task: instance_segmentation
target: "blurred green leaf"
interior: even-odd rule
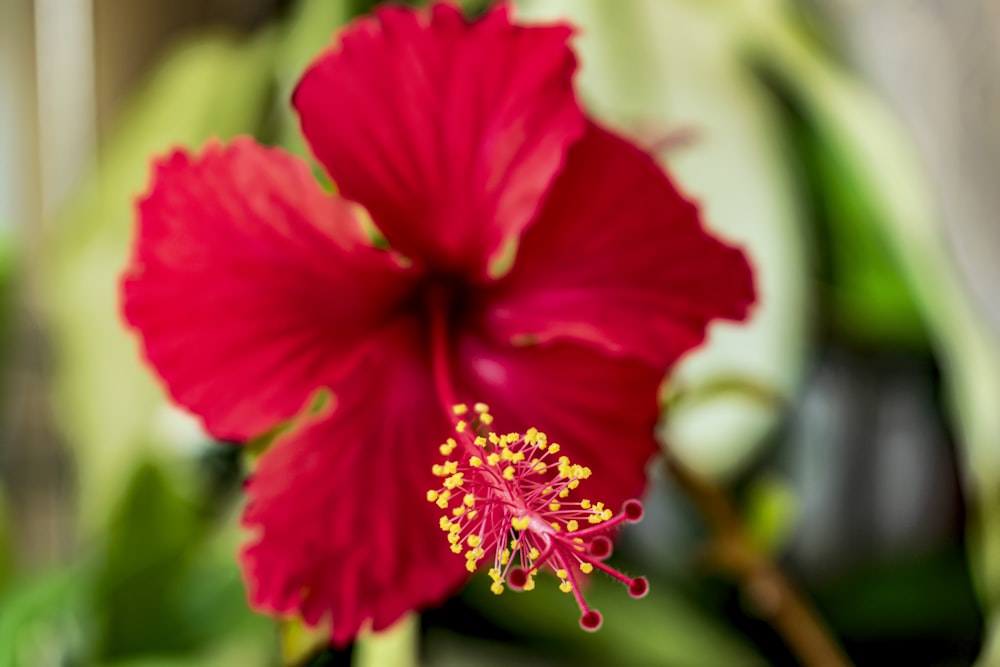
[[[765,664],[758,654],[724,625],[709,617],[687,601],[665,582],[652,581],[650,593],[640,601],[632,599],[622,585],[596,573],[588,578],[587,601],[602,613],[604,621],[599,633],[587,633],[580,629],[578,611],[571,596],[559,591],[554,578],[546,576],[539,579],[537,588],[530,592],[507,592],[499,596],[489,593],[486,576],[476,577],[465,590],[463,598],[497,626],[516,633],[536,645],[540,656],[546,655],[546,647],[557,647],[546,656],[565,665],[683,665],[687,667],[748,667]]]
[[[79,616],[87,576],[83,569],[73,568],[42,575],[20,583],[0,598],[0,667],[34,667],[41,664],[63,664],[72,657],[79,658],[83,643],[76,620]]]
[[[798,517],[799,500],[790,484],[777,476],[763,475],[754,479],[750,484],[745,502],[745,528],[752,543],[764,553],[771,554],[779,552],[786,543],[794,528]]]
[[[840,167],[850,174],[858,199],[872,206],[870,221],[892,253],[914,296],[941,362],[950,406],[957,418],[959,442],[964,459],[965,491],[971,511],[969,529],[975,578],[985,607],[991,611],[991,643],[980,659],[983,666],[1000,664],[1000,440],[1000,349],[973,304],[948,249],[919,160],[898,122],[863,88],[833,64],[790,16],[792,10],[785,2],[740,0],[742,25],[748,37],[748,49],[788,88],[829,150],[835,150]]]

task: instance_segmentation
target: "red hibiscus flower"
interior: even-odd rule
[[[743,254],[706,234],[694,205],[683,198],[649,155],[585,117],[572,88],[575,60],[566,26],[532,27],[513,25],[503,5],[471,24],[447,4],[422,12],[387,7],[353,24],[307,70],[292,100],[312,151],[337,186],[336,195],[323,190],[303,160],[245,139],[207,145],[198,155],[179,150],[158,162],[149,193],[139,202],[136,244],[123,284],[124,313],[173,399],[202,418],[208,431],[221,440],[246,441],[300,412],[318,387],[331,390],[331,410],[285,436],[264,456],[248,484],[244,522],[255,534],[241,558],[254,607],[273,613],[299,615],[310,624],[332,620],[332,642],[346,644],[363,628],[384,629],[406,612],[438,602],[462,584],[467,569],[437,532],[440,510],[422,499],[439,481],[431,474],[456,401],[487,401],[498,421],[515,430],[538,424],[579,464],[595,470],[587,491],[614,507],[642,492],[645,465],[654,452],[658,384],[677,357],[700,343],[712,318],[742,319],[754,298],[750,271]]]

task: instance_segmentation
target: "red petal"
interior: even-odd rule
[[[402,295],[410,281],[390,254],[374,249],[364,237],[353,205],[323,192],[301,160],[243,139],[226,146],[210,143],[199,157],[178,151],[158,163],[150,192],[139,204],[138,238],[123,283],[124,314],[140,334],[146,355],[176,401],[202,417],[208,429],[219,438],[240,440],[255,436],[298,411],[315,388],[332,383],[352,366],[365,345],[364,337]]]
[[[482,276],[490,259],[502,251],[505,240],[518,236],[534,217],[544,195],[564,161],[567,148],[583,132],[583,118],[571,87],[576,61],[566,42],[571,32],[566,26],[526,27],[511,25],[505,5],[498,6],[478,22],[467,23],[455,7],[437,3],[427,13],[396,7],[382,8],[373,17],[358,21],[341,34],[340,45],[324,53],[305,74],[293,96],[305,136],[344,196],[364,204],[395,250],[443,271],[467,271],[474,277]]]
[[[696,206],[684,199],[649,155],[620,138],[592,124],[585,135],[570,151],[566,166],[548,198],[539,217],[523,237],[513,268],[488,298],[487,322],[501,337],[541,341],[571,339],[586,342],[611,353],[638,358],[663,369],[704,339],[706,325],[714,318],[743,319],[754,298],[751,270],[743,253],[708,234],[700,223]]]
[[[243,563],[253,605],[268,613],[299,615],[312,626],[332,618],[332,642],[340,646],[352,640],[370,620],[374,631],[386,628],[407,611],[438,603],[467,577],[463,560],[451,553],[437,523],[442,511],[425,500],[426,492],[440,483],[429,470],[441,460],[437,447],[451,431],[430,381],[430,372],[417,349],[418,331],[405,327],[383,335],[363,364],[339,387],[336,412],[279,442],[263,458],[247,488],[249,500],[243,523],[260,531],[259,538],[244,550]]]
[[[643,363],[620,357],[612,357],[587,346],[569,343],[512,348],[495,345],[482,338],[467,337],[460,342],[457,368],[462,395],[468,399],[487,402],[501,431],[522,431],[533,426],[546,433],[551,441],[558,442],[572,461],[592,468],[593,476],[581,484],[579,496],[605,502],[615,513],[625,500],[640,496],[645,484],[645,466],[657,449],[653,433],[658,417],[657,396],[663,373]]]

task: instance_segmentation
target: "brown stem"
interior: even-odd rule
[[[667,455],[666,467],[679,487],[702,515],[712,532],[711,556],[713,565],[736,579],[763,619],[770,623],[804,667],[848,667],[851,663],[816,613],[774,562],[750,541],[743,528],[741,518],[729,497],[720,487],[694,473],[674,457]]]

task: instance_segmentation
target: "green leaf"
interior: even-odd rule
[[[542,656],[545,646],[557,647],[559,659],[575,665],[684,665],[688,667],[717,667],[721,665],[747,667],[766,664],[743,640],[693,606],[665,582],[652,581],[649,595],[640,600],[632,600],[621,585],[595,573],[589,578],[586,593],[588,602],[602,613],[605,622],[599,632],[587,633],[580,629],[578,611],[572,597],[558,590],[556,579],[547,575],[539,578],[537,588],[530,592],[507,592],[497,597],[488,591],[488,578],[481,574],[474,578],[463,594],[463,598],[496,625],[538,643]]]
[[[845,170],[853,174],[859,197],[874,207],[871,223],[880,233],[912,291],[944,371],[944,382],[959,434],[959,444],[964,458],[965,488],[969,505],[978,509],[970,513],[969,533],[976,581],[982,601],[989,612],[992,642],[980,658],[982,666],[1000,664],[1000,545],[1000,403],[1000,349],[974,305],[948,249],[918,157],[899,124],[873,96],[828,60],[798,25],[787,16],[791,10],[774,0],[770,4],[785,11],[761,11],[757,3],[743,0],[743,22],[753,54],[775,73],[792,93],[827,146],[836,147]]]

